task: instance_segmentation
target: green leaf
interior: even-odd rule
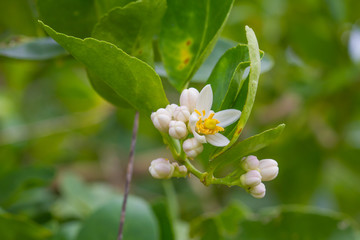
[[[38,168],[33,167],[29,168],[23,168],[15,170],[0,178],[0,203],[2,206],[7,205],[11,205],[13,201],[17,199],[18,194],[19,194],[24,190],[35,187],[40,186],[45,186],[49,184],[53,180],[54,174],[54,170],[49,168]]]
[[[97,76],[101,76],[101,79],[123,100],[130,104],[134,108],[148,116],[158,108],[166,106],[168,103],[160,78],[150,66],[138,59],[130,56],[113,44],[91,38],[81,39],[58,33],[51,28],[40,22],[49,35],[73,55],[78,60],[84,64],[93,73]]]
[[[13,215],[6,213],[0,213],[0,239],[9,240],[16,240],[20,239],[33,240],[37,240],[48,239],[52,233],[47,229],[26,218],[22,216]]]
[[[123,7],[132,2],[137,1],[135,0],[95,0],[95,4],[97,11],[99,17],[101,17],[105,14],[109,12],[111,10],[116,7]]]
[[[143,0],[145,1],[134,2],[129,4],[124,7],[113,8],[108,14],[104,15],[96,25],[91,36],[97,39],[106,41],[114,44],[127,53],[132,56],[134,56],[146,62],[151,65],[153,65],[153,60],[152,39],[154,34],[158,31],[161,20],[166,8],[166,0]]]
[[[30,60],[45,60],[53,58],[60,56],[66,55],[67,53],[64,49],[51,38],[36,38],[29,41],[18,44],[17,45],[4,48],[0,48],[0,55],[5,56],[10,58]]]
[[[240,135],[251,113],[252,108],[254,103],[257,90],[258,83],[261,71],[261,61],[259,48],[257,40],[254,31],[246,25],[246,35],[248,43],[249,54],[250,62],[250,71],[249,76],[248,89],[246,97],[246,101],[244,107],[243,107],[241,116],[238,122],[233,136],[229,143],[229,147],[236,142]]]
[[[210,163],[210,168],[220,167],[226,164],[229,164],[236,161],[241,159],[241,158],[257,151],[267,146],[273,142],[276,138],[280,136],[286,124],[281,124],[275,128],[267,130],[261,133],[248,138],[240,142],[235,143],[231,148],[214,158]]]
[[[187,84],[203,62],[210,53],[214,46],[228,16],[234,0],[226,0],[222,1],[210,0],[195,1],[189,0],[178,1],[174,0],[169,0],[167,11],[163,19],[161,32],[159,41],[161,53],[165,68],[168,74],[170,83],[179,91],[185,88]]]
[[[158,220],[160,229],[160,236],[162,236],[158,239],[165,240],[174,240],[175,238],[173,226],[174,222],[169,211],[167,203],[166,204],[165,198],[164,200],[155,202],[152,206],[152,208]]]
[[[250,66],[249,50],[247,45],[243,44],[240,44],[235,47],[228,50],[219,60],[213,70],[207,82],[209,85],[210,83],[212,87],[214,92],[214,99],[212,109],[216,112],[222,109],[228,109],[233,105],[236,98],[239,92],[242,87],[245,80],[243,77],[246,68]],[[263,55],[263,52],[260,53]]]
[[[126,214],[126,218],[123,235],[124,239],[129,240],[159,240],[158,224],[154,215],[147,203],[142,199],[134,197],[129,197],[127,204]],[[117,238],[122,202],[119,198],[118,200],[110,202],[93,213],[89,218],[85,220],[81,229],[76,240],[112,240]]]
[[[286,206],[271,209],[264,211],[254,220],[250,220],[244,221],[241,225],[241,230],[237,239],[264,239],[273,240],[284,239],[313,239],[320,240],[337,239],[356,240],[360,238],[359,231],[351,220],[340,214],[325,210],[321,210],[312,208],[296,206]]]
[[[54,0],[37,0],[37,6],[39,11],[40,19],[45,22],[52,26],[59,31],[64,33],[70,35],[83,38],[84,37],[89,37],[94,26],[97,20],[96,9],[95,10],[94,0],[60,0],[62,1]]]

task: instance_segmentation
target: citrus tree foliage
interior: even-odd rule
[[[139,162],[133,185],[134,195],[129,198],[123,239],[177,240],[188,239],[359,239],[358,226],[350,217],[335,212],[301,205],[280,205],[285,203],[331,205],[337,200],[340,210],[359,218],[359,179],[355,171],[360,169],[353,157],[359,153],[359,110],[351,104],[359,102],[359,98],[347,99],[357,87],[360,57],[351,51],[348,57],[344,50],[344,36],[350,36],[353,47],[360,27],[355,25],[337,39],[331,37],[348,27],[342,22],[355,22],[359,15],[351,12],[358,4],[350,7],[341,2],[327,1],[328,13],[315,3],[282,1],[243,4],[233,0],[84,0],[74,1],[39,0],[35,1],[15,0],[0,3],[0,66],[0,85],[3,78],[10,82],[4,91],[0,89],[1,128],[0,155],[4,159],[0,174],[0,239],[32,239],[57,240],[116,239],[123,196],[107,184],[88,183],[77,175],[62,170],[61,166],[83,159],[93,159],[98,165],[90,171],[97,179],[99,170],[108,166],[106,180],[118,183],[120,174],[112,175],[111,170],[119,167],[103,160],[120,155],[125,162],[129,145],[131,123],[136,110],[141,113],[140,133],[137,151],[146,160]],[[186,89],[193,87],[199,90],[206,86],[212,86],[212,109],[216,113],[228,109],[241,111],[241,115],[221,133],[230,142],[224,146],[204,145],[197,158],[188,156],[184,146],[185,138],[178,139],[167,132],[159,134],[150,120],[151,114],[173,102]],[[239,186],[256,196],[240,177],[245,176],[243,158],[255,153],[267,157],[276,157],[280,164],[280,179],[270,184],[265,202],[249,198]],[[170,175],[162,178],[186,177],[178,180],[148,180],[149,149],[160,148],[164,143],[176,162]],[[273,67],[274,64],[290,65],[295,69],[276,68],[263,79],[261,75]],[[188,179],[189,175],[204,184],[199,193]],[[260,112],[277,95],[284,95],[274,107]],[[279,138],[284,130],[283,117],[290,122],[290,132]],[[331,164],[323,164],[330,148],[334,151]],[[192,138],[196,133],[187,124],[186,131]],[[338,113],[352,110],[351,118]],[[332,125],[341,127],[341,134],[333,130]],[[318,185],[327,185],[322,190],[314,193]],[[85,167],[81,175],[91,178]],[[257,211],[260,206],[279,205]],[[273,42],[284,48],[273,50]],[[336,140],[339,135],[345,135],[347,140]],[[321,75],[327,84],[316,79]],[[303,14],[301,9],[313,9]],[[256,12],[264,11],[260,19]],[[295,94],[285,94],[295,88]],[[338,110],[333,113],[330,103]],[[346,98],[346,106],[340,104]],[[328,197],[330,190],[335,196]],[[267,147],[280,138],[272,147]]]

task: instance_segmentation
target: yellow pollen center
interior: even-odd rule
[[[212,135],[217,133],[220,131],[224,131],[224,128],[216,125],[220,123],[221,122],[216,119],[213,119],[214,113],[211,113],[207,118],[203,120],[202,117],[205,117],[205,111],[202,111],[202,115],[198,110],[195,109],[195,112],[199,115],[199,119],[196,124],[196,131],[199,133],[207,135]]]

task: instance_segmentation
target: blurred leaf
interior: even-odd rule
[[[94,26],[97,20],[96,9],[95,10],[94,0],[60,0],[62,1],[54,0],[38,0],[37,5],[40,15],[40,19],[50,25],[55,29],[60,32],[70,35],[82,38],[89,37]]]
[[[168,206],[165,200],[161,201],[159,201],[155,202],[152,206],[152,208],[156,216],[159,223],[160,231],[160,240],[174,240],[175,238],[174,231],[173,226],[174,228],[174,223],[170,213],[169,212]]]
[[[160,78],[150,66],[139,60],[130,56],[110,43],[90,38],[83,40],[56,32],[52,29],[42,23],[43,27],[49,34],[52,37],[70,52],[75,58],[83,63],[94,73],[98,76],[116,92],[120,97],[131,105],[136,109],[148,116],[153,111],[168,104],[166,96],[164,92]]]
[[[0,55],[5,56],[11,58],[29,60],[45,60],[53,58],[60,56],[66,55],[67,53],[64,49],[51,38],[38,38],[33,40],[26,42],[18,44],[17,45],[4,48],[0,48]]]
[[[248,87],[245,104],[242,110],[241,116],[238,122],[233,136],[228,146],[230,146],[236,142],[240,135],[251,113],[252,109],[254,103],[257,90],[258,83],[261,71],[260,51],[256,37],[254,31],[250,28],[246,26],[245,28],[246,32],[246,35],[248,43],[249,54],[250,64],[250,69]]]
[[[99,17],[101,17],[105,14],[109,12],[111,10],[116,7],[123,7],[127,5],[127,4],[135,1],[137,0],[95,0],[95,4],[97,11]]]
[[[162,23],[162,30],[159,41],[161,53],[165,68],[168,74],[170,83],[180,92],[187,84],[214,47],[221,30],[229,14],[233,2],[232,0],[218,1],[213,0],[197,1],[185,0],[181,1],[169,0],[168,7]]]
[[[340,214],[325,210],[313,209],[305,207],[293,206],[285,206],[264,211],[254,220],[250,220],[244,221],[241,225],[241,230],[237,239],[270,239],[297,239],[336,240],[346,239],[347,240],[357,240],[360,236],[357,228],[352,221]]]
[[[75,240],[78,233],[80,229],[82,223],[77,221],[73,221],[69,222],[63,223],[57,231],[56,234],[54,234],[50,240]]]
[[[13,0],[11,1],[0,1],[0,33],[2,26],[13,34],[19,35],[36,36],[36,23],[33,14],[32,7],[33,7],[31,2],[27,0]]]
[[[126,218],[123,235],[125,240],[159,240],[158,225],[155,217],[148,204],[142,199],[135,197],[129,197],[127,204],[126,214]],[[116,239],[118,232],[122,204],[122,200],[118,199],[118,200],[110,202],[102,207],[92,214],[89,218],[85,220],[83,225],[78,235],[77,240],[96,240],[100,239],[105,240],[111,240]]]
[[[50,168],[40,168],[33,167],[29,168],[20,168],[13,171],[4,176],[0,180],[0,203],[2,206],[6,206],[12,203],[17,198],[17,194],[21,193],[23,190],[35,187],[49,185],[53,179],[54,175],[54,170]]]
[[[82,219],[86,217],[90,214],[96,209],[112,199],[119,197],[121,196],[115,192],[115,191],[104,185],[87,185],[77,176],[71,173],[67,173],[62,176],[59,187],[60,192],[61,196],[58,200],[53,206],[53,214],[59,218],[64,219]]]
[[[124,7],[113,8],[108,14],[104,15],[96,25],[92,33],[92,37],[112,43],[130,55],[138,58],[144,61],[150,65],[153,65],[153,58],[152,39],[154,34],[158,31],[161,20],[166,8],[166,0],[142,0],[144,1],[134,2],[129,4]]]
[[[196,219],[192,221],[191,225],[190,236],[194,237],[199,236],[201,240],[214,240],[235,239],[236,234],[238,233],[239,227],[240,222],[245,219],[250,217],[251,213],[244,205],[236,202],[233,202],[224,209],[223,211],[218,214],[213,214],[209,215],[201,216]]]
[[[211,162],[210,160],[210,166],[219,166],[219,168],[225,164],[229,164],[238,160],[267,146],[279,137],[283,130],[286,124],[281,124],[275,128],[270,129],[239,142],[236,142],[231,148],[224,152],[220,155],[216,156]]]
[[[21,216],[13,215],[6,213],[0,213],[0,239],[9,240],[20,240],[18,239],[35,240],[47,239],[51,236],[51,232],[47,229],[26,218]]]

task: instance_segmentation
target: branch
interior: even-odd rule
[[[123,228],[125,220],[126,210],[127,199],[128,197],[133,170],[134,159],[134,155],[136,142],[137,133],[139,124],[139,112],[136,112],[134,120],[133,130],[132,139],[129,157],[129,160],[127,168],[126,180],[125,185],[125,189],[122,207],[121,213],[121,217],[119,227],[119,232],[117,240],[122,240],[123,236]]]

